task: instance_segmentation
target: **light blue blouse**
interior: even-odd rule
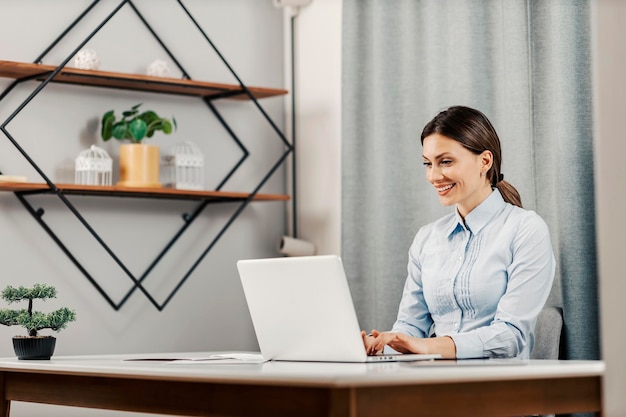
[[[455,343],[457,358],[503,357],[528,358],[534,342],[534,329],[537,317],[544,305],[550,292],[555,272],[555,262],[547,225],[534,211],[526,210],[505,202],[496,188],[482,203],[467,215],[464,223],[457,211],[421,228],[417,234],[409,250],[408,274],[399,308],[398,316],[392,330],[417,337],[428,337],[432,325],[437,336],[451,336]]]

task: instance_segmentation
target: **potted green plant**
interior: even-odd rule
[[[129,187],[160,187],[159,176],[159,148],[155,145],[148,145],[141,142],[146,138],[151,138],[157,131],[161,131],[165,134],[171,134],[177,127],[176,118],[169,119],[161,117],[151,110],[140,112],[139,108],[142,104],[140,103],[123,112],[119,121],[113,110],[107,111],[102,118],[101,136],[105,142],[112,138],[130,142],[120,146],[120,179],[117,185]]]
[[[33,311],[33,300],[38,299],[44,301],[48,299],[56,298],[57,293],[55,287],[44,284],[36,284],[31,288],[7,286],[1,293],[2,298],[9,304],[28,300],[28,307],[24,309],[0,309],[0,324],[7,326],[20,325],[27,330],[28,336],[13,336],[13,342],[14,350],[19,359],[50,359],[54,351],[56,338],[52,336],[41,336],[38,332],[45,329],[50,329],[58,332],[66,327],[68,323],[77,319],[74,311],[64,307],[47,314],[39,311]]]

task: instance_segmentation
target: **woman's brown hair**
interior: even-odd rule
[[[503,179],[501,171],[502,158],[500,141],[496,131],[491,123],[483,113],[475,109],[463,106],[452,106],[436,115],[424,128],[421,135],[422,146],[425,138],[433,134],[438,134],[457,141],[471,152],[478,155],[487,150],[493,154],[493,163],[486,175],[492,186],[498,188],[505,201],[516,206],[522,207],[521,198],[515,187]]]

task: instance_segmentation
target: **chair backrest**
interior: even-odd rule
[[[531,359],[559,359],[560,355],[563,326],[562,308],[553,306],[545,306],[538,317],[535,329],[535,343],[531,355]]]

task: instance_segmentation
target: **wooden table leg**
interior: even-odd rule
[[[0,416],[5,417],[9,417],[10,413],[10,401],[6,400],[2,400],[1,404],[0,405]]]
[[[5,378],[5,374],[0,372],[0,391],[1,395],[0,402],[0,417],[9,417],[10,411],[10,401],[6,399]]]

